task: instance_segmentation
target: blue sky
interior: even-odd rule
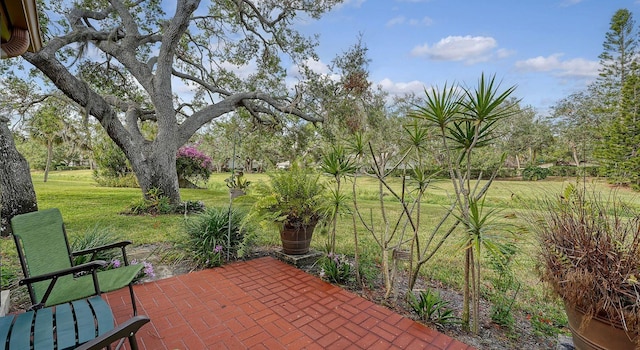
[[[493,74],[502,81],[503,86],[517,85],[516,96],[543,114],[557,101],[583,88],[597,77],[602,45],[613,14],[620,8],[629,9],[640,24],[640,0],[385,0],[349,0],[319,20],[301,25],[304,33],[320,33],[319,66],[330,63],[334,57],[356,43],[359,32],[369,50],[371,80],[391,93],[400,94],[411,91],[422,93],[424,87],[454,82],[474,86],[482,72]]]

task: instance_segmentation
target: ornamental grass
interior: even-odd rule
[[[570,185],[559,198],[542,200],[532,213],[532,230],[537,233],[540,245],[540,267],[541,279],[549,284],[555,293],[561,297],[567,306],[576,308],[586,314],[582,329],[593,316],[604,317],[621,326],[637,343],[638,339],[640,302],[639,284],[640,272],[640,216],[637,211],[620,201],[613,195],[606,198],[597,193],[588,193]]]

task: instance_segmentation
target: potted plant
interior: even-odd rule
[[[279,227],[283,250],[284,254],[296,255],[305,254],[309,251],[312,235],[316,225],[320,219],[324,218],[326,209],[324,196],[325,188],[319,174],[304,168],[300,164],[294,163],[289,170],[282,170],[269,174],[269,182],[258,184],[255,190],[257,198],[252,210],[251,218],[257,216],[264,222],[275,223]]]
[[[541,273],[542,278],[564,302],[576,349],[634,349],[639,345],[640,315],[640,215],[613,196],[605,198],[598,194],[585,192],[570,185],[558,199],[546,199],[536,212],[533,228],[540,241]]]

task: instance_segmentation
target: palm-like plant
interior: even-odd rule
[[[331,148],[331,150],[323,155],[321,163],[321,170],[333,177],[336,183],[336,187],[330,191],[330,211],[327,216],[331,217],[331,233],[329,239],[329,253],[335,253],[336,235],[337,219],[341,211],[346,210],[345,204],[348,197],[341,192],[341,184],[344,177],[355,172],[356,167],[353,159],[347,155],[343,147],[338,145]]]
[[[478,332],[480,247],[486,235],[486,230],[496,228],[489,225],[491,213],[482,214],[481,201],[497,173],[497,169],[482,187],[471,178],[473,152],[480,147],[489,146],[495,138],[494,131],[496,124],[515,113],[516,101],[507,101],[515,89],[515,85],[500,92],[500,84],[495,82],[495,75],[487,79],[483,73],[476,88],[461,88],[455,85],[441,90],[425,90],[426,104],[417,108],[410,116],[425,121],[428,126],[436,127],[439,131],[445,156],[456,197],[452,209],[457,208],[456,221],[445,234],[445,239],[461,222],[465,226],[467,234],[463,245],[465,253],[463,326],[469,327],[470,315],[469,301],[473,300],[474,308],[473,332]],[[438,230],[451,213],[450,210],[437,226]],[[478,248],[475,255],[473,247]],[[473,293],[470,289],[473,283]]]

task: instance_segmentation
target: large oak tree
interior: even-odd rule
[[[188,141],[202,126],[239,108],[245,109],[257,122],[274,123],[283,115],[291,115],[311,121],[321,121],[320,117],[304,107],[304,89],[298,87],[293,95],[285,83],[288,67],[316,57],[313,50],[317,39],[304,36],[294,29],[295,20],[316,18],[336,4],[339,0],[215,0],[202,3],[198,0],[177,0],[171,14],[166,16],[160,0],[80,0],[72,3],[51,4],[48,9],[47,40],[42,50],[36,53],[27,53],[22,56],[51,80],[54,85],[99,122],[129,160],[144,194],[155,187],[174,202],[180,201],[175,161],[177,149]],[[157,131],[153,137],[145,136],[141,129],[142,123],[155,123]]]

